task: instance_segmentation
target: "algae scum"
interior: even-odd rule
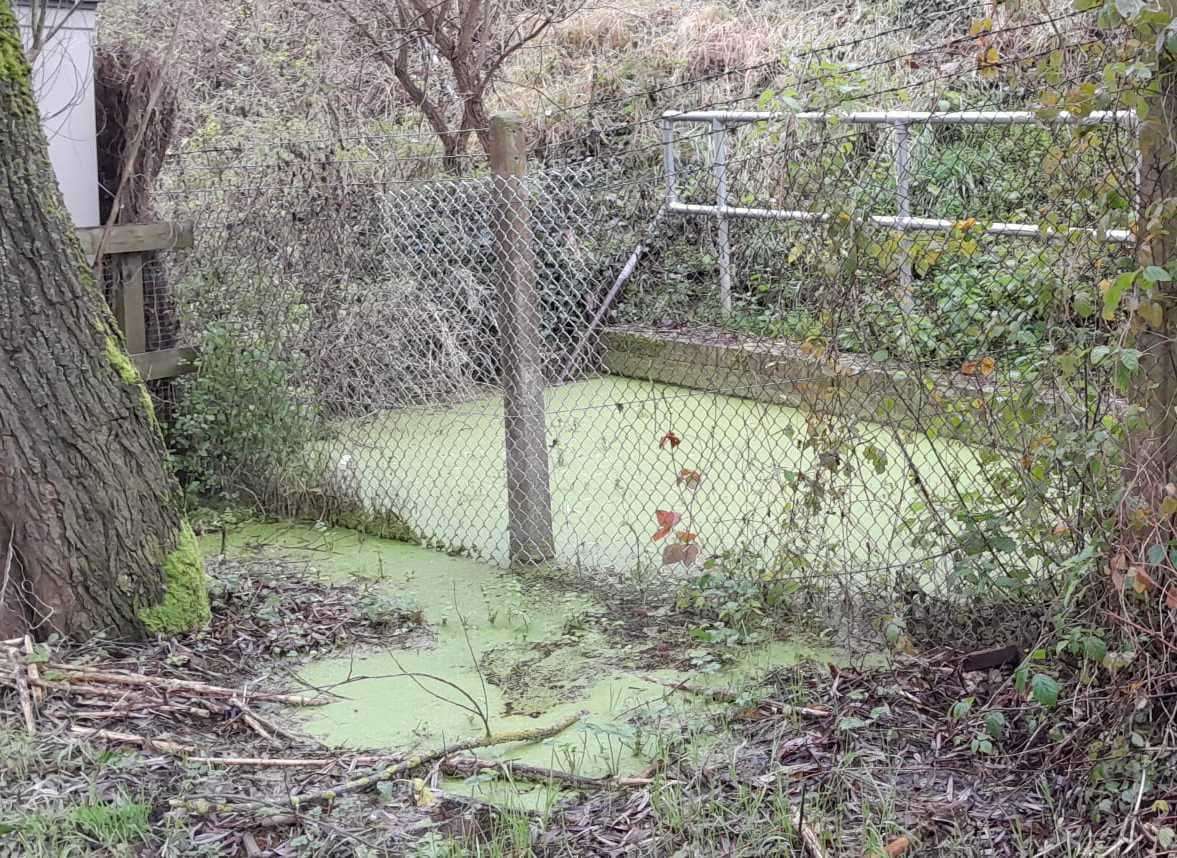
[[[729,552],[806,576],[865,569],[865,561],[903,557],[912,550],[910,470],[948,455],[963,463],[956,488],[976,474],[969,448],[868,424],[813,421],[797,409],[631,379],[601,378],[550,388],[546,394],[556,565],[576,579],[510,574],[470,556],[504,565],[507,529],[502,398],[490,397],[447,408],[408,408],[344,423],[331,444],[335,483],[367,514],[403,521],[413,536],[463,557],[341,530],[307,526],[247,527],[233,533],[233,551],[256,545],[338,579],[364,579],[386,596],[419,609],[428,629],[409,640],[313,662],[301,672],[304,681],[341,697],[309,714],[308,729],[328,742],[364,748],[426,749],[485,732],[530,729],[584,710],[579,724],[543,744],[493,747],[479,752],[591,776],[639,772],[687,719],[699,724],[702,702],[666,688],[677,681],[740,687],[743,677],[818,654],[794,642],[728,649],[730,667],[722,671],[667,608],[647,610],[639,594],[653,588],[669,593],[680,570],[660,567],[661,545],[652,540],[656,510],[680,511],[706,557]],[[582,585],[605,573],[635,592],[624,606],[603,604]],[[807,507],[805,493],[820,482],[825,495],[821,508]],[[933,475],[922,480],[927,492],[946,491]],[[842,455],[868,467],[840,468]],[[701,676],[684,669],[705,664],[712,670]],[[671,432],[676,444],[659,444]],[[684,487],[681,474],[696,474]]]
[[[820,565],[819,558],[849,569],[886,557],[896,560],[911,557],[912,470],[918,469],[924,486],[935,495],[949,491],[944,461],[966,482],[977,470],[977,451],[957,442],[911,434],[867,422],[814,417],[796,408],[641,380],[609,376],[548,388],[545,392],[553,523],[558,561],[565,567],[630,569],[657,566],[661,547],[651,542],[657,509],[680,512],[708,554],[748,549],[767,556],[784,550],[805,558],[807,567]],[[502,398],[494,395],[453,406],[402,408],[342,424],[328,451],[332,481],[364,509],[391,514],[423,541],[504,564],[507,560],[506,486]],[[806,513],[816,473],[826,489],[822,513]],[[698,473],[700,482],[691,489],[676,479],[684,469]],[[833,472],[822,463],[839,456],[856,465]],[[659,444],[669,431],[681,441],[674,450]]]
[[[247,525],[229,533],[227,550],[234,555],[253,553],[307,564],[310,573],[341,581],[369,583],[373,592],[420,609],[428,630],[408,639],[391,640],[385,649],[362,649],[310,663],[299,675],[316,688],[330,689],[341,698],[296,716],[308,718],[305,729],[332,745],[402,750],[430,747],[481,733],[485,727],[472,709],[482,709],[495,733],[553,723],[566,715],[587,712],[580,723],[559,736],[535,745],[504,745],[479,751],[483,757],[521,760],[590,776],[635,773],[658,751],[658,726],[679,722],[692,710],[697,715],[704,703],[668,690],[663,682],[736,684],[742,675],[757,675],[770,666],[792,663],[814,651],[786,643],[743,648],[737,666],[709,677],[654,666],[646,654],[662,635],[652,620],[645,641],[630,619],[622,619],[594,597],[563,589],[550,580],[533,582],[467,558],[457,558],[420,547],[309,525]],[[205,537],[205,551],[218,551],[220,535]],[[446,785],[453,789],[483,789],[477,781]],[[628,635],[620,636],[610,624],[630,623]]]

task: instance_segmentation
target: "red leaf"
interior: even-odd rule
[[[676,484],[684,484],[689,488],[693,490],[698,488],[701,483],[702,475],[698,470],[683,468],[676,478]]]
[[[671,511],[661,510],[657,510],[655,514],[658,525],[658,529],[653,535],[652,539],[656,542],[668,535],[681,518],[680,514]]]
[[[660,449],[664,449],[668,444],[672,450],[676,449],[681,444],[681,438],[675,434],[673,430],[668,430],[659,442]]]

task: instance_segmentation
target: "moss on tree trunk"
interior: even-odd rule
[[[194,536],[182,518],[179,490],[144,385],[124,349],[108,309],[85,262],[52,171],[10,0],[0,0],[0,550],[0,638],[31,629],[41,638],[53,631],[76,636],[98,631],[123,636],[190,629],[207,622],[209,612],[203,572]]]

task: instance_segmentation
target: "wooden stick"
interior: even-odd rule
[[[368,789],[382,782],[394,779],[401,774],[424,764],[462,751],[502,744],[521,742],[535,742],[558,734],[580,720],[582,714],[575,714],[549,726],[477,737],[414,755],[393,765],[361,777],[350,780],[325,790],[290,796],[290,804],[296,810],[333,801],[340,796]]]
[[[462,777],[467,777],[479,771],[500,771],[512,778],[544,782],[559,782],[573,787],[587,789],[601,789],[616,785],[615,779],[588,777],[558,770],[524,764],[511,760],[496,761],[479,759],[475,757],[448,757],[441,762],[441,770],[447,774]]]
[[[141,736],[136,734],[117,732],[103,729],[79,727],[70,727],[70,733],[81,737],[103,739],[109,741],[137,745],[148,750],[154,750],[177,755],[185,755],[194,753],[195,749],[169,740]]]
[[[35,736],[37,732],[32,697],[28,683],[28,677],[24,666],[13,651],[13,678],[17,691],[27,733],[31,736]]]
[[[209,757],[191,756],[187,758],[189,762],[228,766],[292,768],[325,768],[353,763],[374,764],[385,762],[396,757],[392,754],[381,756],[366,756],[331,758],[278,758],[252,757]]]
[[[811,858],[825,858],[825,854],[819,837],[813,828],[801,818],[800,810],[796,810],[793,814],[793,824],[800,834],[803,845],[809,853]]]
[[[44,691],[39,685],[39,670],[37,664],[30,659],[27,659],[27,678],[32,691],[34,702],[39,706],[43,701]],[[34,645],[30,635],[26,634],[23,639],[24,650],[27,657],[32,657],[35,653]]]
[[[83,681],[118,684],[166,689],[171,691],[190,692],[218,697],[236,698],[245,693],[241,690],[211,685],[205,683],[131,673],[121,673],[94,670],[56,663],[49,663],[46,668],[74,674]],[[252,691],[245,695],[250,698],[299,706],[315,706],[328,704],[329,700],[322,698],[313,698],[297,695]],[[73,681],[72,677],[67,677],[66,681]]]
[[[272,721],[264,717],[246,703],[240,696],[231,700],[232,704],[240,708],[252,727],[264,735],[268,732],[281,736],[291,742],[299,742],[299,737]],[[273,741],[273,736],[265,736],[268,740]],[[326,747],[323,743],[315,741],[321,747]]]

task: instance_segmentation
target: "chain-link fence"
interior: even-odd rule
[[[914,592],[1010,597],[1075,554],[1120,456],[1114,432],[1097,430],[1124,411],[1121,367],[1098,357],[1108,346],[1107,283],[1131,263],[1138,206],[1136,121],[1127,110],[1060,112],[1011,84],[1045,62],[1060,81],[1085,81],[1093,71],[1080,48],[1103,38],[1086,19],[1068,16],[995,31],[962,72],[942,73],[964,39],[913,54],[930,69],[891,89],[820,56],[752,109],[704,109],[633,125],[615,151],[585,153],[582,139],[550,147],[522,173],[521,131],[492,172],[475,156],[456,177],[407,137],[285,144],[259,164],[230,149],[190,151],[172,162],[158,197],[172,219],[195,219],[200,247],[174,275],[186,330],[202,352],[174,431],[181,466],[207,489],[496,561],[552,559],[565,566],[613,572],[647,582],[700,570],[778,584],[783,594],[828,583],[826,606],[848,607],[864,592],[911,600]],[[1051,33],[1049,50],[1037,51],[1033,27]],[[986,46],[1001,43],[1014,57],[997,62]],[[911,68],[910,53],[877,63]]]

